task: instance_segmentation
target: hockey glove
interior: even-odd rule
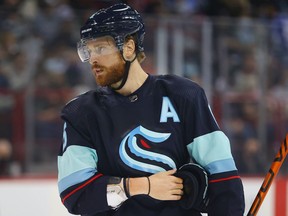
[[[206,171],[200,166],[196,164],[192,163],[189,163],[184,165],[178,169],[174,175],[178,177],[183,179],[183,187],[184,185],[183,191],[184,193],[180,201],[180,204],[183,208],[188,209],[193,208],[197,209],[201,209],[206,196],[208,184],[208,179]]]

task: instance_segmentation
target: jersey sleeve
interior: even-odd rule
[[[186,124],[186,127],[192,135],[192,140],[187,146],[187,148],[191,158],[204,168],[207,172],[209,181],[208,192],[208,203],[207,210],[210,216],[224,215],[239,216],[244,214],[244,195],[242,182],[239,175],[231,152],[229,139],[228,138],[219,127],[208,103],[204,90],[200,88],[195,91],[190,105],[187,106],[191,109],[187,111],[188,120]]]
[[[62,146],[58,155],[58,188],[62,203],[63,203],[70,213],[75,214],[94,214],[98,212],[110,210],[110,208],[107,203],[106,191],[108,179],[110,177],[104,175],[98,171],[97,166],[98,158],[96,150],[89,140],[89,134],[85,129],[85,116],[80,116],[77,114],[81,113],[79,109],[71,110],[68,105],[62,112],[62,118],[64,121]],[[75,115],[71,115],[72,112]]]

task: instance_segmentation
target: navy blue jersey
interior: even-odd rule
[[[110,176],[129,177],[143,177],[159,172],[178,168],[183,165],[192,161],[199,164],[207,171],[209,178],[209,185],[208,189],[209,203],[207,209],[209,216],[213,215],[217,216],[226,215],[237,216],[243,215],[244,210],[243,187],[231,153],[229,140],[219,128],[210,108],[202,88],[190,80],[172,75],[158,76],[149,76],[143,85],[133,94],[126,96],[117,93],[109,88],[99,88],[79,96],[67,104],[62,111],[62,117],[64,121],[63,142],[58,158],[58,167],[59,173],[58,180],[59,192],[63,203],[72,214],[103,216],[107,215],[120,216],[188,216],[201,215],[198,211],[192,209],[188,210],[182,209],[176,201],[158,201],[146,195],[134,196],[125,201],[116,211],[108,207],[106,193],[107,182]]]

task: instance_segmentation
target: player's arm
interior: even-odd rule
[[[176,170],[170,170],[168,171],[160,172],[153,175],[148,176],[144,177],[128,178],[112,177],[109,180],[107,187],[107,197],[108,205],[112,207],[112,208],[116,208],[120,207],[122,203],[128,199],[133,196],[140,195],[146,195],[159,200],[178,200],[182,198],[183,192],[183,181],[180,177],[176,177],[175,174]]]
[[[193,144],[193,156],[198,163],[202,165],[208,174],[208,202],[207,210],[210,216],[225,215],[238,216],[243,215],[244,211],[244,196],[242,182],[239,175],[233,159],[230,153],[230,147],[228,147],[228,143],[226,143],[222,140],[217,140],[217,137],[204,141],[202,136],[199,140],[194,140]],[[211,135],[220,136],[224,136],[224,134],[220,135],[222,132],[215,132]],[[209,150],[206,148],[201,148],[205,146],[203,145],[212,146]],[[214,148],[218,145],[221,145],[221,148]]]
[[[230,146],[228,138],[220,131],[216,131],[209,134],[206,134],[194,139],[193,143],[189,147],[193,158],[204,167],[208,174],[208,202],[207,211],[209,216],[220,215],[242,216],[244,212],[244,196],[242,182],[230,151]]]
[[[58,186],[60,195],[62,202],[71,213],[76,214],[86,214],[112,210],[118,207],[131,196],[140,195],[148,195],[156,199],[163,200],[179,200],[182,193],[182,179],[178,178],[173,175],[176,170],[158,173],[148,177],[128,178],[122,178],[110,176],[106,176],[99,172],[97,168],[98,160],[98,156],[96,150],[89,139],[89,134],[85,129],[83,122],[68,121],[70,118],[64,113],[63,118],[65,121],[63,131],[63,141],[61,149],[58,156]]]
[[[132,178],[125,178],[126,186],[127,191],[128,189],[128,197],[142,194],[147,195],[155,199],[160,200],[164,200],[168,201],[177,200],[181,199],[183,192],[183,181],[180,177],[176,177],[175,174],[176,170],[168,170],[170,171],[159,172],[155,174],[146,177]]]
[[[62,203],[63,203],[70,213],[77,214],[85,214],[96,213],[102,211],[108,211],[110,208],[107,203],[106,195],[107,193],[107,186],[110,176],[105,176],[97,170],[98,156],[96,150],[92,147],[90,142],[85,133],[85,131],[74,127],[67,120],[64,124],[63,133],[63,142],[58,157],[58,187]]]
[[[85,135],[85,130],[80,127],[75,127],[67,121],[64,123],[63,134],[63,141],[61,150],[58,156],[58,186],[62,203],[65,205],[69,212],[76,214],[94,214],[98,212],[113,210],[119,207],[124,201],[128,199],[127,192],[125,194],[125,189],[124,182],[127,182],[126,179],[112,176],[106,176],[99,172],[97,168],[98,160],[98,156],[96,151],[89,140],[89,136]],[[136,191],[137,193],[141,193],[141,191]]]
[[[229,139],[227,137],[220,129],[216,121],[208,104],[205,94],[203,90],[199,90],[196,97],[194,98],[193,107],[193,113],[191,117],[196,122],[194,126],[190,127],[194,136],[191,143],[187,144],[187,148],[191,158],[204,168],[208,174],[209,183],[208,186],[208,194],[209,204],[207,208],[209,216],[218,215],[241,216],[244,212],[244,195],[242,183],[239,175],[231,152]]]
[[[63,203],[70,213],[77,214],[94,214],[98,212],[113,210],[119,207],[129,198],[136,195],[148,195],[156,199],[163,200],[179,200],[182,193],[182,179],[173,176],[174,170],[155,174],[148,177],[128,178],[123,178],[104,175],[98,171],[97,167],[98,159],[97,153],[91,144],[81,127],[76,128],[67,121],[64,123],[63,138],[63,142],[62,147],[58,156],[58,186],[61,199]]]

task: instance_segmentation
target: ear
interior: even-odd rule
[[[134,58],[135,54],[135,43],[133,39],[129,39],[124,43],[123,48],[123,54],[124,58],[128,60],[132,60]]]

